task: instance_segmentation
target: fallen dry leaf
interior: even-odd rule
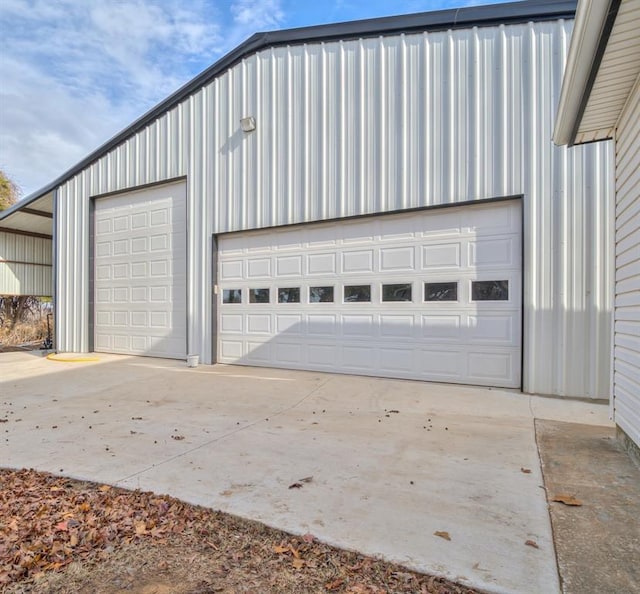
[[[135,529],[136,535],[142,535],[146,533],[147,531],[145,522],[141,521],[135,523]]]
[[[158,592],[277,592],[281,594],[321,591],[348,594],[478,594],[472,589],[351,552],[335,549],[317,541],[312,535],[294,536],[219,512],[190,505],[167,496],[93,484],[33,471],[0,469],[0,592],[9,583],[10,592],[47,592],[51,594],[86,591],[103,591],[106,583],[115,592],[115,583],[124,576],[123,590],[146,592],[158,586]],[[159,573],[166,586],[157,582]],[[74,570],[66,570],[72,562]]]
[[[448,532],[444,531],[435,531],[434,534],[435,535],[444,539],[448,541],[451,541],[451,538]]]
[[[539,549],[539,547],[535,540],[526,540],[525,543],[525,545],[538,549]]]
[[[573,495],[561,493],[556,495],[550,500],[554,502],[559,502],[564,504],[568,506],[583,506],[582,502],[573,496]]]
[[[99,488],[100,491],[105,492],[109,491],[111,488],[111,486],[109,485],[101,485]]]
[[[299,489],[303,487],[303,484],[305,484],[309,483],[313,481],[313,476],[310,476],[300,479],[292,484],[287,488],[292,489]]]

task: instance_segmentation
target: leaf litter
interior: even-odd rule
[[[177,594],[241,593],[260,592],[289,594],[311,592],[337,592],[343,594],[405,594],[416,592],[428,594],[477,594],[476,590],[438,578],[409,571],[399,566],[320,543],[310,532],[299,537],[223,513],[188,504],[168,496],[73,480],[31,470],[0,469],[0,591],[7,594],[87,592],[93,594],[113,594],[125,590],[133,594],[153,592]]]

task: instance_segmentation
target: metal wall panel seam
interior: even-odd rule
[[[75,178],[88,178],[82,187],[67,183],[60,199],[69,203],[59,209],[70,229],[87,222],[81,203],[98,189],[103,192],[164,179],[189,170],[193,176],[212,175],[210,184],[200,184],[202,195],[191,195],[195,212],[208,216],[208,229],[214,233],[475,199],[524,192],[526,282],[528,289],[524,341],[526,390],[584,395],[601,394],[608,367],[599,353],[597,311],[612,307],[602,296],[606,267],[592,251],[581,259],[577,242],[569,237],[566,214],[579,189],[580,156],[559,156],[548,144],[549,122],[554,110],[553,95],[565,56],[568,22],[542,22],[482,29],[412,34],[262,50],[206,85],[194,101],[201,104],[202,116],[192,117],[187,101],[155,120],[131,142],[114,150]],[[594,180],[589,195],[577,201],[576,226],[583,225],[602,247],[608,238],[601,228],[608,215],[593,206],[610,195],[602,176]],[[591,333],[585,342],[571,338],[561,350],[558,331],[575,325],[580,293],[589,290],[601,300],[582,311]],[[71,242],[60,246],[62,275],[73,272],[80,288],[65,291],[74,302],[86,292],[81,254],[74,260]],[[196,295],[190,305],[197,310],[208,292],[199,260],[191,272],[199,278],[188,285]],[[585,385],[577,376],[564,375],[572,358],[598,369]],[[194,315],[194,343],[207,344],[207,328],[195,316],[211,316],[210,305]],[[258,129],[245,137],[234,137],[242,114],[257,117]],[[599,147],[588,147],[583,168],[606,167],[606,160],[597,159]],[[207,115],[211,140],[196,131]],[[575,277],[575,297],[565,288]],[[74,327],[69,343],[81,340]],[[87,241],[78,228],[73,230],[80,242]],[[591,266],[597,276],[581,278]],[[82,309],[69,305],[69,315]],[[554,238],[563,244],[554,251]]]

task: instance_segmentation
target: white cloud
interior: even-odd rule
[[[95,3],[82,0],[3,0],[0,28],[3,32],[1,66],[4,83],[0,89],[0,164],[28,194],[55,178],[220,56],[223,49],[218,12],[203,0],[195,0],[187,4],[177,0],[119,0],[106,3]]]
[[[280,0],[235,0],[231,5],[231,12],[233,16],[234,22],[242,27],[247,27],[254,32],[273,29],[278,27],[284,18],[284,13],[282,9]]]

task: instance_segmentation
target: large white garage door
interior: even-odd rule
[[[182,182],[97,199],[95,203],[94,248],[94,351],[131,354],[184,359],[186,352],[186,185]]]
[[[519,200],[268,230],[224,235],[219,237],[218,296],[218,362],[290,368],[507,387],[520,387],[521,364],[521,217]]]

